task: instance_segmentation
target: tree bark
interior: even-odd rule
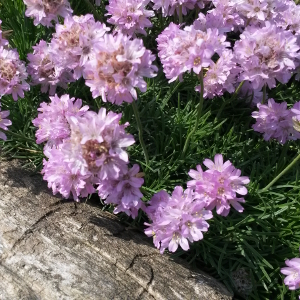
[[[100,299],[135,299],[146,300],[181,299],[230,300],[232,296],[225,287],[214,279],[200,271],[192,272],[183,262],[171,260],[167,254],[162,255],[153,246],[148,238],[140,232],[127,228],[118,221],[116,217],[88,204],[65,201],[51,195],[41,177],[21,168],[17,161],[0,161],[1,172],[0,177],[0,300],[67,299]]]

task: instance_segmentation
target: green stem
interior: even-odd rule
[[[266,101],[266,83],[263,87],[263,96],[262,103],[263,105]]]
[[[182,11],[182,5],[180,5],[179,10],[179,24],[182,24],[183,20]]]
[[[261,192],[263,192],[267,190],[275,184],[273,183],[275,183],[286,173],[300,160],[300,153],[285,169],[270,182],[266,187],[261,190]]]
[[[234,100],[237,96],[244,83],[244,81],[242,81],[237,88],[232,96],[228,101],[224,101],[222,104],[221,108],[220,108],[216,117],[217,120],[220,116],[226,104],[229,103]]]
[[[19,138],[35,143],[37,142],[33,139],[17,133],[13,132],[9,130],[6,130],[5,133],[9,135],[14,136],[18,138]]]
[[[200,96],[200,102],[198,106],[198,111],[197,116],[196,123],[194,127],[190,133],[189,133],[185,142],[182,154],[182,157],[186,155],[185,154],[189,145],[190,140],[192,136],[195,132],[198,127],[199,121],[202,113],[204,98],[203,96],[204,92],[203,74],[203,69],[202,67],[200,74],[199,73],[201,89]]]
[[[102,18],[97,11],[94,6],[90,1],[91,0],[84,0],[87,5],[92,12],[94,16],[98,21],[102,21]]]
[[[137,106],[134,99],[134,102],[133,100],[132,105],[134,113],[138,127],[139,135],[139,140],[141,145],[143,149],[145,160],[147,165],[149,165],[149,159],[147,151],[143,138],[143,130],[139,114]]]

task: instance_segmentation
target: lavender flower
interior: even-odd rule
[[[64,25],[56,24],[56,31],[51,41],[49,50],[53,58],[56,58],[55,65],[65,70],[72,70],[73,72],[74,79],[79,79],[82,75],[83,65],[91,58],[95,45],[103,43],[103,36],[109,29],[103,24],[95,21],[93,16],[89,14],[82,16],[69,16],[65,18]]]
[[[183,0],[177,1],[179,0],[170,0],[166,1],[160,0],[151,0],[154,4],[153,9],[156,10],[162,9],[162,13],[164,17],[173,15],[176,10],[178,15],[180,7],[181,6],[183,16],[184,15],[186,15],[188,11],[193,9],[197,6],[200,8],[204,8],[206,3],[210,2],[206,0]]]
[[[12,122],[8,119],[5,118],[8,117],[10,113],[9,111],[1,111],[1,107],[0,109],[0,128],[4,130],[8,130],[7,126],[13,125],[12,124]],[[0,132],[0,139],[5,140],[7,139],[6,135],[1,131]]]
[[[189,174],[194,180],[189,181],[187,184],[188,188],[195,189],[195,197],[204,200],[206,204],[205,207],[209,210],[216,208],[217,213],[223,216],[228,216],[230,209],[230,205],[234,207],[238,212],[243,212],[244,208],[239,204],[246,201],[242,198],[237,197],[238,194],[243,196],[247,194],[247,190],[244,185],[250,182],[249,178],[245,176],[241,176],[241,171],[233,166],[229,160],[223,163],[223,156],[220,154],[215,154],[214,162],[206,158],[203,163],[209,169],[204,172],[202,171],[201,166],[197,166],[197,171],[193,170],[190,170]]]
[[[224,50],[222,54],[216,63],[212,62],[210,65],[210,67],[205,74],[204,79],[204,97],[211,99],[216,96],[220,96],[226,91],[232,93],[235,89],[229,76],[232,69],[236,65],[233,61],[233,55],[231,50]],[[201,92],[201,85],[195,87],[195,90]]]
[[[36,142],[39,144],[48,141],[52,145],[59,145],[66,138],[70,137],[70,127],[67,118],[72,116],[77,117],[81,116],[88,110],[88,106],[81,107],[82,105],[82,100],[80,99],[70,98],[67,94],[62,96],[59,98],[56,94],[54,97],[50,97],[51,102],[48,104],[44,102],[40,104],[40,108],[38,108],[39,114],[32,122],[38,129],[36,133]]]
[[[31,77],[33,85],[41,84],[41,92],[47,93],[49,88],[49,94],[54,95],[57,85],[67,89],[67,83],[74,81],[73,76],[70,69],[66,68],[61,64],[56,64],[57,58],[56,60],[57,55],[54,55],[53,51],[48,47],[50,47],[43,39],[35,46],[33,46],[34,51],[33,54],[28,54],[27,57],[29,61],[28,68],[27,67],[28,72]]]
[[[183,191],[182,187],[176,186],[171,196],[169,196],[167,192],[161,191],[154,195],[145,211],[152,222],[151,224],[145,223],[148,227],[145,231],[147,236],[153,236],[154,245],[159,249],[162,254],[167,247],[171,252],[175,252],[180,244],[183,250],[189,250],[189,241],[192,242],[203,239],[203,232],[207,231],[210,225],[205,221],[213,217],[211,211],[205,209],[205,202],[197,198],[194,192],[190,189]]]
[[[107,21],[112,24],[117,26],[116,30],[121,32],[130,36],[134,36],[139,33],[146,35],[145,28],[152,27],[152,23],[147,19],[154,16],[154,12],[150,10],[146,10],[146,7],[151,0],[129,0],[125,1],[121,0],[110,0],[109,4],[106,8],[108,12],[107,15],[112,15]]]
[[[295,62],[299,55],[298,50],[300,49],[296,42],[297,40],[291,32],[284,30],[266,21],[266,26],[262,28],[249,26],[240,36],[241,40],[236,42],[234,48],[234,52],[237,64],[240,66],[240,72],[239,81],[247,80],[251,82],[254,89],[261,89],[266,83],[271,88],[276,86],[276,79],[282,83],[287,83],[290,78],[291,78],[292,72],[296,67]]]
[[[206,28],[217,28],[219,31],[221,33],[233,31],[237,31],[240,27],[244,25],[244,20],[240,15],[237,10],[237,6],[235,2],[230,0],[214,0],[213,3],[215,7],[214,9],[208,11],[206,17],[200,12],[199,17],[195,22],[197,25],[200,22],[204,23]]]
[[[61,97],[51,97],[51,104],[42,103],[38,117],[32,122],[38,129],[36,135],[38,143],[48,141],[43,150],[48,159],[44,161],[44,166],[43,170],[44,178],[48,183],[49,188],[52,188],[54,194],[58,192],[65,198],[72,196],[78,202],[80,197],[85,197],[94,192],[97,184],[99,193],[109,203],[117,203],[116,213],[122,211],[135,217],[139,208],[143,206],[139,189],[143,182],[137,175],[139,169],[136,165],[129,171],[127,166],[129,162],[128,155],[125,149],[134,143],[133,137],[124,131],[129,124],[120,125],[121,114],[110,112],[106,113],[105,109],[101,108],[98,114],[92,111],[87,111],[87,106],[81,107],[82,101],[78,99],[70,98],[68,94]]]
[[[259,111],[252,113],[252,117],[256,119],[256,123],[252,126],[255,131],[262,133],[265,140],[267,141],[273,138],[277,140],[283,145],[287,140],[295,140],[300,138],[300,134],[293,128],[293,124],[291,111],[287,109],[287,102],[277,103],[272,99],[268,99],[268,105],[257,104]]]
[[[43,25],[49,27],[53,26],[52,21],[58,23],[58,16],[64,17],[71,15],[73,11],[72,10],[68,1],[69,0],[23,0],[27,7],[25,14],[28,17],[34,17],[34,25],[42,24]]]
[[[117,180],[106,180],[100,181],[98,188],[99,196],[104,199],[106,204],[113,204],[117,206],[114,210],[114,213],[124,212],[128,215],[136,218],[138,214],[138,210],[141,208],[144,209],[145,207],[141,199],[143,195],[140,190],[141,187],[145,179],[138,177],[142,174],[139,173],[139,167],[136,163],[130,170],[126,169],[119,177]]]
[[[200,73],[201,69],[206,68],[213,65],[212,57],[216,52],[220,57],[222,54],[230,44],[226,40],[226,36],[219,33],[217,29],[212,29],[208,28],[207,31],[202,31],[197,29],[199,25],[186,26],[183,31],[180,29],[180,25],[176,25],[172,22],[157,38],[159,54],[158,54],[163,65],[164,72],[170,83],[178,78],[182,81],[182,76],[184,72],[193,70],[196,74]]]
[[[152,78],[156,76],[157,67],[151,64],[155,58],[143,45],[143,41],[139,39],[130,40],[128,37],[121,34],[113,35],[107,33],[104,37],[104,42],[96,46],[92,59],[84,65],[84,71],[83,75],[86,80],[86,85],[90,87],[92,94],[94,98],[101,96],[104,102],[108,101],[120,105],[124,102],[131,102],[137,98],[136,87],[145,92],[148,86],[142,77]]]
[[[287,285],[291,291],[299,288],[300,286],[300,258],[292,258],[294,259],[284,261],[286,262],[287,267],[281,268],[281,273],[288,276],[284,279],[285,286],[286,285]]]
[[[24,98],[24,91],[30,90],[29,84],[25,81],[28,75],[26,71],[25,64],[21,61],[20,61],[18,52],[15,50],[7,50],[0,46],[0,98],[5,95],[11,94],[14,100],[17,101],[18,97]]]

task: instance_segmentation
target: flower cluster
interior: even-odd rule
[[[27,56],[29,61],[28,70],[32,80],[32,85],[41,84],[42,93],[49,91],[49,95],[54,95],[57,85],[66,88],[68,83],[80,78],[82,74],[83,65],[88,61],[92,54],[93,47],[97,44],[103,42],[103,36],[109,29],[103,24],[95,21],[93,16],[89,14],[81,17],[73,16],[75,17],[68,16],[65,18],[64,25],[56,24],[56,32],[49,44],[42,40],[37,45],[33,47],[34,51]]]
[[[209,10],[205,14],[201,13],[191,26],[182,27],[172,23],[157,37],[159,56],[166,76],[171,82],[178,78],[182,80],[182,75],[192,70],[198,75],[201,69],[204,71],[204,98],[210,98],[220,96],[226,91],[232,93],[239,83],[247,81],[248,90],[253,96],[255,104],[263,86],[267,85],[270,89],[276,87],[276,80],[286,84],[291,77],[296,72],[296,79],[300,79],[300,8],[291,0],[279,1],[257,0],[253,1],[245,0],[213,0]],[[228,35],[233,31],[239,34],[239,38],[233,40]],[[201,91],[201,86],[196,86],[196,91]],[[231,44],[226,41],[227,37],[231,39]],[[183,5],[180,1],[176,1],[178,5]],[[167,6],[172,1],[166,1]]]
[[[170,83],[178,78],[178,76],[181,81],[183,73],[193,71],[198,75],[202,69],[213,66],[213,62],[212,58],[215,53],[221,56],[224,51],[230,46],[230,43],[226,42],[226,36],[222,34],[219,34],[218,29],[211,29],[209,28],[205,31],[200,30],[195,25],[185,27],[184,30],[180,29],[180,25],[178,25],[171,23],[157,38],[159,54],[158,54],[163,65],[163,69]]]
[[[226,91],[230,92],[230,93],[234,92],[235,88],[233,84],[232,78],[230,76],[230,72],[235,66],[233,60],[233,55],[231,50],[224,50],[219,58],[216,63],[211,62],[210,66],[205,74],[203,82],[204,90],[204,97],[211,99],[216,96],[220,96]],[[195,90],[201,92],[201,85],[195,87]]]
[[[143,42],[140,38],[132,40],[120,33],[115,35],[109,34],[105,34],[103,43],[96,46],[92,57],[84,66],[84,71],[83,76],[86,80],[86,85],[89,86],[94,98],[101,96],[103,101],[108,101],[119,105],[125,102],[131,103],[133,99],[137,99],[136,87],[145,92],[147,88],[147,84],[142,77],[152,78],[156,76],[157,67],[151,64],[155,60],[155,56],[143,46]]]
[[[106,32],[110,29],[100,22],[95,22],[94,17],[89,14],[82,16],[69,16],[65,18],[64,25],[58,24],[56,26],[56,31],[51,41],[50,47],[52,52],[57,56],[59,56],[57,64],[58,64],[65,69],[70,69],[73,71],[75,79],[79,79],[82,75],[82,67],[92,55],[93,48],[104,42],[103,37]]]
[[[33,54],[28,54],[27,56],[29,63],[27,69],[28,73],[31,77],[31,84],[36,85],[41,84],[41,91],[45,93],[49,91],[49,95],[54,95],[56,90],[57,85],[67,89],[67,83],[74,81],[72,73],[70,69],[66,68],[61,64],[57,63],[57,54],[54,54],[54,51],[51,51],[50,47],[43,39],[35,46],[33,46],[34,51]]]
[[[125,1],[121,0],[110,0],[109,4],[106,8],[108,12],[107,14],[112,16],[106,21],[116,26],[116,30],[121,32],[130,36],[134,36],[139,33],[146,35],[145,27],[152,27],[152,23],[147,19],[155,15],[152,10],[147,10],[146,7],[151,0],[129,0]]]
[[[70,126],[68,120],[71,116],[79,118],[90,108],[87,106],[82,107],[82,100],[80,99],[70,98],[67,94],[60,97],[56,95],[54,97],[50,97],[50,104],[43,102],[38,109],[39,113],[37,118],[32,121],[34,126],[38,128],[36,132],[36,140],[37,144],[47,142],[49,146],[58,146],[62,143],[64,139],[70,137]]]
[[[23,0],[27,7],[25,14],[28,17],[34,18],[34,25],[42,24],[43,25],[49,27],[53,26],[52,21],[58,23],[58,16],[64,17],[71,15],[73,11],[72,10],[68,1],[69,0]]]
[[[165,1],[159,0],[151,0],[154,4],[152,9],[157,10],[161,9],[162,11],[163,16],[170,16],[177,12],[178,16],[180,12],[180,8],[182,10],[182,14],[185,15],[187,14],[188,10],[191,10],[197,7],[202,8],[204,8],[206,3],[207,3],[211,2],[207,0],[169,0]]]
[[[296,67],[295,62],[295,58],[298,58],[300,54],[298,52],[300,48],[297,44],[297,38],[290,32],[282,29],[266,21],[266,26],[262,28],[249,26],[240,36],[240,40],[235,43],[234,50],[236,62],[238,64],[240,71],[239,81],[247,80],[253,83],[253,89],[261,89],[266,83],[271,88],[276,86],[276,79],[282,83],[287,83],[290,78],[291,78],[292,72]]]
[[[138,214],[138,210],[141,209],[145,210],[145,206],[141,200],[143,196],[140,189],[145,180],[142,178],[143,174],[139,172],[139,166],[136,164],[130,169],[126,166],[119,175],[117,179],[105,179],[101,181],[97,189],[99,194],[100,198],[105,199],[105,203],[117,205],[115,206],[114,213],[124,212],[128,215],[136,218]]]
[[[209,170],[203,171],[200,165],[197,165],[197,170],[190,170],[189,175],[194,179],[187,182],[187,188],[184,192],[182,187],[177,186],[174,190],[171,196],[166,192],[162,190],[154,195],[145,210],[152,224],[145,223],[148,227],[145,231],[146,235],[153,236],[154,245],[163,253],[167,247],[171,252],[175,252],[179,244],[183,250],[189,250],[189,243],[203,239],[203,232],[207,231],[209,226],[206,220],[213,218],[212,211],[216,206],[216,213],[223,216],[228,216],[231,204],[238,212],[243,212],[243,208],[240,203],[245,202],[244,198],[238,197],[238,195],[246,196],[247,192],[245,185],[250,182],[249,177],[241,176],[241,171],[233,166],[230,161],[223,162],[223,155],[216,154],[213,162],[206,158],[203,163]]]
[[[143,179],[138,176],[138,166],[134,165],[132,169],[128,169],[128,155],[125,149],[134,143],[133,137],[125,132],[125,128],[130,124],[119,125],[122,115],[111,112],[106,113],[106,109],[101,108],[98,114],[88,110],[87,106],[81,107],[82,103],[81,99],[70,98],[68,94],[61,97],[55,96],[50,98],[51,104],[41,103],[40,113],[33,123],[38,129],[36,133],[37,143],[47,142],[43,151],[48,159],[44,161],[44,167],[42,171],[44,177],[54,194],[58,192],[67,199],[71,194],[76,202],[81,197],[86,197],[96,191],[95,186],[98,185],[99,195],[109,203],[113,203],[117,205],[115,213],[122,211],[136,217],[138,209],[142,207],[142,195],[139,189],[143,183]]]
[[[171,196],[163,190],[155,194],[149,203],[149,205],[146,209],[149,218],[152,222],[151,224],[145,223],[148,227],[145,231],[146,235],[153,237],[154,245],[159,249],[162,254],[167,247],[171,252],[175,252],[180,244],[182,250],[189,250],[189,241],[192,242],[200,240],[203,238],[203,232],[207,231],[210,225],[205,221],[213,217],[213,216],[211,211],[205,209],[206,203],[201,199],[199,199],[192,189],[183,190],[182,187],[176,186]]]
[[[24,98],[24,91],[29,90],[29,84],[25,81],[28,76],[25,65],[19,58],[19,55],[16,49],[6,49],[1,46],[0,49],[0,98],[5,95],[11,94],[14,100],[17,101],[18,97]]]
[[[245,176],[241,176],[241,170],[235,168],[230,161],[223,162],[223,156],[220,154],[215,154],[214,162],[209,159],[205,159],[203,163],[209,170],[203,171],[200,165],[197,166],[197,170],[190,170],[189,175],[194,179],[187,183],[187,187],[194,189],[197,198],[203,199],[206,203],[206,208],[210,210],[214,209],[216,207],[217,214],[224,216],[228,216],[231,206],[239,212],[243,212],[244,208],[239,204],[245,202],[244,198],[238,196],[238,195],[245,196],[247,193],[247,188],[244,186],[250,182],[249,178]]]
[[[259,110],[252,113],[252,117],[256,119],[256,123],[253,125],[253,129],[258,132],[263,133],[263,138],[267,141],[271,139],[277,139],[282,145],[288,140],[295,140],[300,138],[300,133],[294,129],[293,118],[295,123],[300,121],[300,102],[296,103],[292,109],[288,111],[286,102],[278,103],[275,102],[273,98],[268,100],[268,105],[258,103],[257,106]]]

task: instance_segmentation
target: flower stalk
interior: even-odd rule
[[[204,91],[203,72],[203,68],[202,68],[199,75],[200,83],[201,87],[200,98],[200,102],[198,106],[198,109],[196,123],[194,127],[190,133],[189,133],[185,142],[182,154],[182,156],[185,156],[185,154],[189,145],[190,140],[192,136],[195,132],[198,127],[200,118],[202,113],[204,99],[203,94],[204,96]]]
[[[149,158],[148,154],[143,138],[143,130],[139,114],[137,106],[134,100],[132,103],[132,105],[133,109],[136,120],[138,126],[139,136],[139,140],[141,145],[143,149],[145,160],[146,164],[149,165]]]
[[[271,187],[285,174],[300,160],[300,154],[298,154],[298,155],[286,168],[271,181],[266,187],[261,190],[261,192],[267,191],[270,187]]]
[[[102,22],[102,18],[95,8],[94,5],[89,1],[91,0],[84,0],[84,1],[89,8],[92,12],[95,18],[96,20],[97,18],[97,20]]]
[[[218,112],[217,117],[216,115],[216,119],[220,119],[219,118],[227,102],[228,103],[229,103],[234,100],[237,96],[245,81],[242,81],[237,88],[230,99],[228,101],[224,101],[221,107]]]
[[[179,16],[178,14],[179,20],[179,24],[182,24],[183,20],[182,9],[182,5],[180,5],[179,8]]]

